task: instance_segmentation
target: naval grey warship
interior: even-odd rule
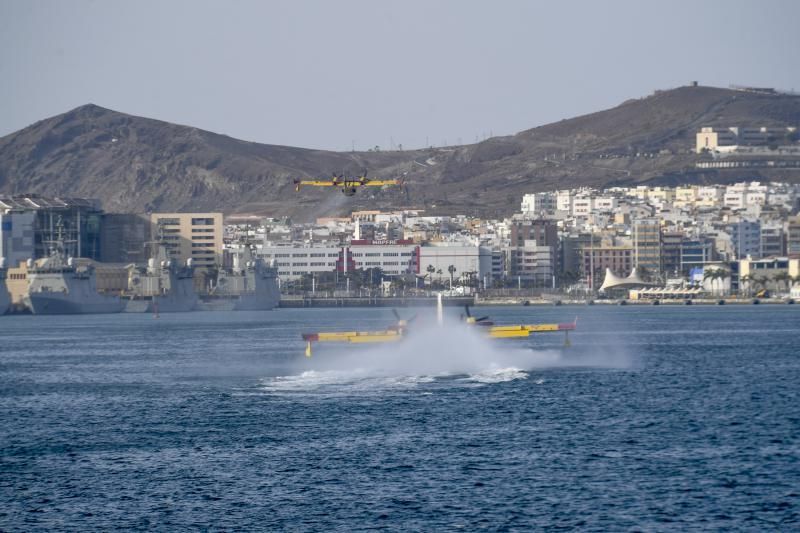
[[[31,259],[28,260],[28,276],[29,284],[27,293],[22,302],[35,314],[70,314],[115,313],[121,312],[125,304],[119,297],[97,293],[95,269],[91,264],[79,267],[72,257],[66,257],[61,246],[56,246],[47,258],[35,262]]]
[[[7,271],[5,258],[0,258],[0,315],[4,314],[9,310],[11,303],[11,298],[6,283]]]
[[[125,299],[126,303],[125,312],[150,312],[154,313],[185,312],[194,310],[198,301],[198,296],[194,288],[194,269],[190,258],[184,266],[178,265],[176,261],[169,259],[165,246],[160,243],[153,243],[153,252],[147,263],[147,267],[137,267],[132,265],[129,269],[128,283],[129,289]]]
[[[215,285],[208,295],[202,297],[197,307],[201,310],[271,310],[279,304],[280,294],[277,278],[277,269],[267,265],[262,258],[255,256],[250,245],[245,245],[242,250],[233,256],[232,268],[228,269],[223,268],[219,269]]]

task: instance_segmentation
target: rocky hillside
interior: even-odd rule
[[[702,157],[691,153],[695,133],[700,126],[780,126],[800,124],[800,97],[751,93],[704,87],[684,87],[625,102],[614,108],[471,145],[412,151],[342,153],[251,143],[194,128],[128,115],[89,104],[0,138],[0,193],[29,193],[100,198],[106,211],[129,212],[183,210],[221,210],[227,213],[252,213],[308,219],[325,214],[343,213],[355,208],[424,207],[430,212],[457,212],[490,215],[511,213],[518,207],[521,193],[587,185],[650,183],[725,182],[746,178],[798,180],[800,170],[697,171],[694,164]],[[406,188],[368,191],[349,199],[333,190],[305,189],[296,193],[291,180],[326,177],[333,172],[359,173],[366,168],[372,176],[386,178],[405,177]]]

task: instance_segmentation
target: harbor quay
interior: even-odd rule
[[[435,307],[437,303],[437,297],[321,297],[283,296],[278,306],[280,308],[334,307]],[[449,307],[459,307],[476,305],[474,296],[460,296],[458,297],[442,297],[442,305]]]
[[[443,306],[450,307],[477,306],[579,306],[595,305],[600,306],[618,305],[651,306],[655,305],[682,306],[700,305],[705,306],[734,305],[793,305],[797,302],[793,299],[771,298],[704,298],[682,299],[636,300],[624,298],[578,299],[567,296],[549,295],[545,297],[493,296],[483,296],[478,294],[469,296],[442,297]],[[283,296],[277,308],[303,308],[336,307],[354,308],[361,307],[436,307],[437,296],[393,297],[369,297]]]

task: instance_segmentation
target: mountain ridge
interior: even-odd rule
[[[501,215],[515,211],[523,193],[549,189],[626,184],[692,182],[728,182],[747,177],[796,181],[798,172],[770,169],[722,172],[696,169],[695,164],[702,156],[692,153],[695,132],[702,126],[795,126],[800,123],[800,96],[762,94],[709,87],[688,86],[655,93],[639,99],[628,100],[615,107],[468,145],[417,150],[370,152],[339,152],[250,142],[188,126],[135,116],[88,104],[38,122],[0,139],[0,194],[38,193],[43,195],[99,198],[105,210],[121,212],[219,210],[228,213],[250,213],[311,219],[317,216],[343,214],[352,209],[416,207],[430,212]],[[350,199],[333,190],[294,189],[293,179],[323,178],[336,171],[356,175],[366,169],[371,176],[406,179],[407,188],[363,191]]]

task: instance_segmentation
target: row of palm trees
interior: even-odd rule
[[[782,286],[787,290],[796,284],[800,284],[800,275],[792,277],[788,272],[782,271],[774,274],[770,277],[765,275],[745,275],[740,278],[740,284],[747,286],[747,292],[750,293],[753,287],[766,289],[771,281],[773,282],[778,289]]]
[[[714,292],[714,288],[715,282],[719,281],[722,289],[724,286],[724,280],[730,277],[730,271],[723,269],[709,269],[704,271],[703,276],[704,283],[706,280],[710,280],[711,283],[712,293]]]
[[[763,275],[752,275],[748,274],[740,277],[740,287],[746,287],[746,292],[750,294],[753,288],[758,289],[766,289],[771,281],[779,289],[782,283],[787,290],[796,284],[800,284],[800,275],[794,277],[785,271],[775,273],[771,276]],[[730,271],[723,269],[712,269],[705,271],[703,277],[704,281],[710,280],[713,293],[715,284],[719,282],[721,289],[724,284],[724,280],[730,278]]]
[[[427,273],[425,277],[428,277],[428,283],[430,284],[432,280],[433,275],[436,274],[441,277],[444,272],[440,269],[437,270],[433,265],[428,265],[427,269]],[[452,288],[453,282],[453,277],[457,269],[454,265],[449,265],[447,270],[450,276],[450,288]],[[463,274],[468,274],[467,272]]]

